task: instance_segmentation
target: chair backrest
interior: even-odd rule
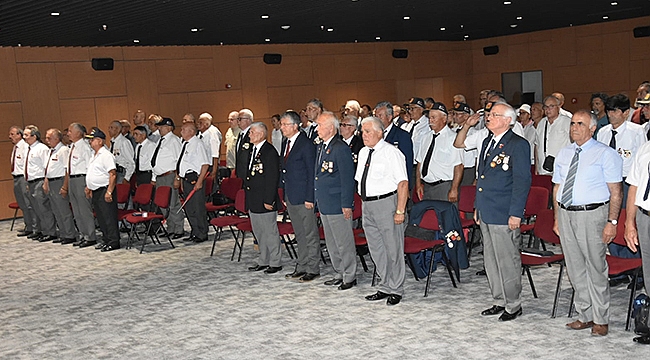
[[[212,193],[213,188],[214,178],[210,176],[206,176],[204,180],[204,184],[203,186],[205,193],[206,197],[209,197]]]
[[[116,187],[116,193],[117,191],[116,199],[118,204],[125,204],[128,202],[130,193],[130,184],[125,184],[121,183],[123,184],[117,184]]]
[[[548,208],[549,196],[549,192],[546,188],[538,186],[531,186],[525,207],[525,216],[528,217],[538,214],[540,210]]]
[[[168,208],[170,205],[171,191],[171,187],[169,186],[161,186],[156,188],[156,190],[154,200],[154,204],[159,207],[159,208],[164,209]]]
[[[234,201],[236,197],[239,190],[242,189],[243,181],[242,179],[234,177],[226,178],[222,181],[220,189],[221,193],[229,199]]]
[[[627,245],[625,239],[624,240],[625,226],[624,226],[626,219],[626,209],[621,209],[621,211],[618,220],[617,232],[615,237],[613,241],[613,243],[626,247]]]
[[[560,244],[560,240],[557,234],[553,230],[554,222],[555,222],[553,209],[541,209],[537,214],[536,220],[534,224],[534,235],[539,238],[548,243],[556,244]]]
[[[237,193],[235,199],[235,209],[240,212],[243,213],[247,213],[245,203],[245,197],[246,195],[244,190],[240,189]]]
[[[148,205],[151,201],[152,196],[154,187],[152,184],[142,184],[137,187],[136,192],[133,198],[134,204],[143,205]]]
[[[551,194],[553,185],[552,182],[552,177],[548,175],[537,175],[533,174],[532,179],[531,186],[538,186],[547,189]]]
[[[459,198],[458,207],[461,212],[470,213],[474,213],[474,206],[476,194],[476,187],[473,185],[464,185],[466,186],[461,186],[460,191]]]
[[[440,228],[437,216],[435,210],[427,210],[424,214],[420,222],[419,227],[423,229],[436,231],[440,230]]]
[[[354,203],[353,216],[352,214],[353,220],[356,220],[362,217],[362,200],[360,196],[355,191],[354,194]]]

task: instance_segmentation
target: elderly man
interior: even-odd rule
[[[278,198],[279,164],[279,156],[272,145],[266,141],[268,134],[267,126],[259,121],[250,125],[250,147],[240,152],[241,157],[246,159],[241,162],[246,166],[244,170],[246,174],[244,181],[244,187],[246,195],[246,208],[249,212],[252,227],[259,246],[259,256],[256,265],[249,267],[248,271],[263,271],[267,274],[272,274],[282,270],[281,259],[281,249],[280,238],[277,223]]]
[[[305,133],[299,130],[300,120],[300,115],[294,111],[289,110],[280,117],[280,126],[285,139],[281,145],[280,162],[281,166],[280,181],[280,186],[284,191],[284,200],[291,219],[298,247],[298,259],[294,272],[285,276],[289,279],[297,279],[301,282],[312,281],[320,276],[320,241],[314,207],[314,178],[315,148],[313,142],[307,137]]]
[[[318,136],[316,121],[318,117],[324,110],[322,102],[317,98],[315,98],[308,101],[305,110],[307,120],[302,122],[301,126],[301,130],[305,132],[310,140],[315,140]]]
[[[219,129],[212,124],[213,118],[211,114],[207,113],[202,113],[199,117],[196,126],[200,132],[198,137],[203,143],[207,151],[208,158],[210,162],[210,166],[209,177],[210,175],[218,186],[217,174],[219,166],[220,156],[220,151],[222,139],[222,135]]]
[[[147,136],[151,132],[146,121],[147,117],[146,118],[146,113],[142,110],[138,109],[134,114],[133,118],[133,122],[134,126],[141,126],[145,127],[147,131]]]
[[[283,132],[281,130],[281,121],[280,123],[281,118],[279,114],[274,114],[271,118],[271,123],[273,130],[272,129],[271,140],[272,144],[276,149],[279,154],[282,150],[282,144],[284,140],[283,136]]]
[[[540,175],[552,175],[554,159],[560,149],[569,144],[569,129],[571,120],[570,117],[560,114],[561,104],[560,100],[553,96],[547,96],[544,100],[543,108],[546,116],[540,121],[536,129],[537,133],[536,137],[535,154],[536,173]]]
[[[401,151],[405,158],[406,167],[409,181],[409,189],[416,185],[413,178],[414,170],[414,147],[410,135],[406,131],[399,128],[393,124],[392,119],[393,117],[392,106],[390,102],[380,102],[375,107],[375,116],[381,120],[384,129],[383,132],[383,140],[397,148]]]
[[[380,119],[372,117],[362,120],[362,135],[365,146],[360,152],[359,163],[363,165],[357,167],[355,179],[358,183],[358,190],[362,199],[363,226],[369,249],[376,266],[376,271],[379,278],[378,291],[374,294],[364,297],[369,301],[375,301],[387,298],[387,305],[396,305],[401,301],[403,294],[403,285],[405,278],[404,245],[404,227],[406,204],[408,197],[408,179],[404,155],[394,147],[382,139],[384,128],[383,123]]]
[[[534,102],[531,106],[531,118],[533,122],[535,128],[537,129],[539,123],[545,115],[544,113],[543,104],[540,102]]]
[[[429,115],[430,132],[421,135],[421,147],[415,157],[416,162],[415,183],[417,193],[421,200],[437,200],[458,203],[459,187],[462,179],[464,167],[463,162],[463,150],[452,147],[457,134],[447,126],[448,112],[444,104],[436,102],[430,110]]]
[[[151,182],[152,172],[151,160],[157,144],[150,141],[147,137],[147,130],[142,126],[136,126],[133,132],[133,135],[136,142],[134,163],[135,163],[134,175],[136,178],[136,186],[143,184],[147,184]]]
[[[134,155],[134,151],[133,147],[128,139],[126,139],[122,133],[122,126],[119,120],[111,122],[108,128],[109,135],[111,138],[109,145],[109,150],[114,156],[116,165],[117,183],[123,183],[128,184],[135,170]]]
[[[246,179],[249,166],[249,160],[248,156],[250,152],[251,145],[250,141],[249,130],[251,125],[254,120],[254,116],[252,111],[248,109],[241,109],[238,114],[238,122],[240,130],[236,144],[236,176],[241,179]]]
[[[510,127],[510,123],[517,120],[515,110],[507,103],[495,103],[485,115],[487,128],[492,134],[484,139],[478,158],[475,210],[475,220],[480,226],[483,237],[485,269],[494,304],[491,308],[484,310],[481,314],[485,316],[501,314],[499,321],[510,321],[522,314],[521,299],[521,261],[519,251],[521,240],[520,226],[528,193],[531,185],[530,154],[529,143],[522,137],[515,134]]]
[[[152,182],[156,187],[165,186],[173,187],[176,176],[176,165],[180,155],[181,149],[180,139],[172,132],[175,127],[173,120],[170,118],[162,118],[156,125],[160,133],[161,137],[157,144],[151,159],[152,173]],[[178,239],[184,236],[184,223],[183,214],[179,212],[180,206],[179,196],[177,188],[172,188],[170,203],[170,212],[167,221],[167,231],[171,234],[173,239]]]
[[[559,110],[560,114],[566,116],[570,118],[572,117],[572,113],[564,109],[563,107],[565,103],[565,99],[564,94],[563,94],[559,92],[555,92],[551,94],[551,95],[559,100],[560,104],[559,103],[560,108]]]
[[[425,105],[423,99],[418,97],[415,97],[410,99],[407,105],[408,107],[408,112],[412,120],[411,121],[413,124],[410,130],[413,146],[413,153],[416,154],[419,152],[420,144],[420,137],[424,134],[430,131],[428,118],[424,115]]]
[[[333,279],[326,281],[324,285],[337,286],[339,290],[348,290],[357,284],[356,275],[356,252],[352,226],[352,212],[354,201],[354,165],[349,147],[336,135],[339,127],[339,121],[332,112],[324,112],[317,118],[319,138],[323,141],[318,147],[315,165],[315,179],[314,183],[316,204],[320,212],[325,234],[325,240],[335,274]]]
[[[609,97],[607,94],[598,92],[600,93],[593,93],[591,96],[590,103],[592,111],[597,117],[597,127],[594,133],[594,138],[597,139],[598,131],[603,127],[609,124],[609,120],[607,116],[606,107],[606,103]]]
[[[183,143],[179,157],[176,164],[176,170],[177,176],[174,183],[174,188],[177,189],[182,186],[182,190],[186,197],[185,210],[191,229],[190,237],[185,241],[199,243],[207,240],[208,227],[206,209],[205,205],[206,199],[205,193],[202,189],[207,172],[212,160],[204,150],[204,145],[199,137],[196,136],[197,128],[195,124],[187,122],[183,124],[181,131]],[[199,125],[202,121],[203,113],[199,118]],[[192,191],[194,193],[191,198],[187,198]]]
[[[100,129],[96,128],[89,134],[85,136],[90,139],[90,146],[95,152],[88,165],[88,172],[86,178],[86,185],[85,192],[87,198],[92,198],[93,207],[98,215],[97,220],[103,235],[103,245],[100,250],[104,252],[112,251],[120,248],[120,238],[118,226],[117,209],[117,201],[113,195],[117,181],[116,166],[114,158],[105,146],[106,135]],[[82,243],[80,248],[94,244]]]
[[[356,169],[358,158],[358,154],[360,150],[364,145],[362,140],[359,136],[355,135],[356,130],[358,126],[358,120],[353,116],[348,116],[344,117],[341,121],[339,129],[341,138],[349,147],[351,151],[354,164]]]
[[[147,123],[148,127],[150,130],[148,137],[152,142],[157,143],[159,142],[161,136],[156,124],[157,123],[162,120],[161,116],[157,114],[151,114],[148,118]]]
[[[27,237],[42,242],[56,240],[56,223],[50,206],[49,199],[43,189],[45,175],[45,171],[51,152],[49,148],[41,142],[41,134],[38,128],[33,125],[28,125],[23,132],[23,137],[25,141],[29,146],[26,151],[25,158],[25,171],[24,176],[27,183],[28,195],[36,216],[39,231]]]
[[[358,118],[361,111],[361,107],[358,101],[356,100],[348,100],[344,106],[344,116],[349,115],[353,116],[357,118]]]
[[[610,296],[608,278],[608,266],[605,258],[607,245],[616,235],[617,222],[622,202],[622,160],[615,150],[592,139],[597,123],[595,117],[585,110],[580,110],[571,119],[571,139],[573,143],[561,149],[557,154],[553,178],[553,196],[556,216],[554,230],[560,237],[567,267],[567,271],[575,292],[575,306],[578,313],[578,320],[567,324],[568,328],[576,330],[591,328],[592,335],[607,336],[608,330]]]
[[[182,118],[182,124],[189,123],[195,123],[196,119],[194,115],[191,113],[186,113]]]
[[[24,177],[25,169],[25,156],[28,145],[23,138],[23,130],[17,126],[12,126],[9,131],[9,137],[13,145],[11,157],[11,172],[13,179],[13,186],[15,198],[19,206],[23,213],[23,220],[25,225],[24,229],[17,234],[18,237],[33,235],[31,234],[40,232],[36,220],[36,215],[31,204],[29,195],[27,189],[27,183]]]
[[[59,129],[51,128],[46,133],[46,140],[52,151],[45,169],[45,177],[43,185],[43,189],[48,198],[59,229],[59,238],[52,242],[59,243],[65,242],[70,243],[75,241],[76,232],[69,199],[67,195],[64,196],[61,192],[65,179],[67,162],[69,155],[70,149],[61,142],[61,133]]]
[[[136,142],[131,133],[131,125],[128,120],[122,119],[124,120],[120,120],[120,124],[122,125],[122,130],[121,132],[124,137],[130,142],[133,148],[135,148],[135,146]]]
[[[470,149],[463,149],[463,174],[461,184],[461,186],[470,185],[474,183],[476,176],[476,163],[477,151],[475,147]],[[473,113],[470,107],[464,103],[459,103],[453,108],[454,118],[454,122],[456,126],[455,131],[456,134],[465,127],[468,129],[468,135],[471,136],[477,131],[476,128],[468,125],[467,121],[472,113]]]
[[[226,155],[226,165],[231,173],[236,166],[237,141],[239,134],[241,130],[239,126],[237,118],[238,118],[239,114],[236,110],[229,113],[228,118],[229,128],[225,135]]]
[[[536,138],[536,130],[533,122],[531,116],[531,106],[527,104],[522,104],[517,111],[518,119],[519,123],[522,125],[523,129],[524,138],[529,142],[531,150],[531,165],[534,165],[534,149]]]
[[[97,238],[95,234],[95,220],[94,220],[91,200],[85,196],[86,178],[88,164],[93,155],[93,150],[85,139],[86,132],[86,128],[82,125],[78,123],[71,123],[68,128],[69,137],[72,143],[70,149],[67,161],[67,171],[63,186],[60,191],[63,196],[69,195],[75,222],[79,231],[79,237],[77,242],[73,243],[74,246],[78,246],[86,241],[88,246],[96,243]],[[62,241],[62,244],[67,244],[67,241]]]
[[[637,95],[635,100],[635,104],[636,110],[632,111],[629,116],[629,120],[635,123],[639,124],[643,124],[649,122],[650,118],[646,117],[645,113],[642,108],[640,101],[646,98],[650,92],[650,82],[644,80],[639,86],[637,90]]]

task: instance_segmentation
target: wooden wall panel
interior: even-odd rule
[[[508,65],[509,71],[525,71],[530,70],[529,67],[530,60],[529,57],[529,44],[525,43],[517,43],[519,44],[508,45],[505,49],[506,54],[508,61]]]
[[[143,110],[147,115],[153,113],[158,113],[160,110],[158,99],[156,66],[154,61],[130,61],[124,63],[124,68],[129,109],[129,114],[133,114],[139,109]]]
[[[336,112],[342,104],[339,104],[337,100],[337,85],[333,84],[319,84],[315,86],[315,93],[317,98],[322,102],[324,107],[326,110]]]
[[[5,180],[9,180],[13,181],[13,178],[11,174],[11,155],[13,150],[14,144],[8,139],[0,142],[0,154],[6,154],[0,162],[0,182]],[[6,206],[9,202],[13,202],[15,200],[13,200],[4,203],[0,203],[1,204],[0,208]]]
[[[19,101],[21,98],[17,70],[13,48],[6,48],[0,47],[0,79],[2,79],[2,83],[0,86],[0,101]]]
[[[358,54],[343,54],[335,57],[336,75],[336,82],[339,83],[355,81],[372,81],[376,79],[375,70],[375,60],[374,47],[372,53]]]
[[[372,109],[379,101],[389,101],[393,103],[397,100],[397,93],[395,87],[395,80],[384,80],[382,81],[362,82],[357,84],[357,91],[358,97],[357,99],[361,105],[366,104],[370,105]]]
[[[1,133],[3,136],[0,137],[1,141],[10,140],[4,136],[8,134],[8,129],[12,126],[16,125],[17,126],[24,127],[23,121],[23,117],[21,103],[17,102],[11,103],[0,103],[0,130],[5,131],[6,129],[6,133]],[[0,154],[4,154],[1,151]]]
[[[60,100],[61,125],[60,129],[66,128],[71,123],[75,122],[83,124],[88,130],[93,126],[97,126],[97,118],[95,108],[95,99],[74,99],[72,100]]]
[[[311,56],[283,56],[281,64],[277,65],[265,65],[266,81],[269,87],[309,85],[313,85],[313,76]]]
[[[336,56],[330,55],[321,55],[312,57],[313,74],[314,84],[334,84],[336,81],[336,66],[335,62]]]
[[[297,109],[292,107],[293,100],[292,91],[290,87],[274,87],[267,90],[268,95],[269,113],[272,115],[276,113],[281,114],[288,108],[292,108],[297,111],[300,111],[300,108]]]
[[[0,181],[0,204],[4,204],[0,208],[0,219],[11,219],[14,214],[14,210],[7,207],[6,204],[8,204],[15,201],[13,190],[13,180],[8,180],[4,181]],[[22,229],[22,221],[17,220],[15,229]],[[18,216],[22,216],[22,214],[19,210]]]
[[[133,46],[122,47],[123,51],[124,60],[149,60],[172,59],[182,59],[184,56],[183,48],[178,46],[145,46],[143,47]]]
[[[40,127],[49,124],[55,124],[59,127],[61,122],[57,86],[55,67],[54,63],[27,63],[23,64],[17,64],[18,76],[20,83],[23,111],[24,125],[34,124]]]
[[[159,96],[160,110],[160,115],[164,117],[171,117],[177,127],[178,128],[182,123],[182,117],[189,111],[188,94],[162,94]]]
[[[124,60],[123,48],[119,47],[90,47],[89,50],[89,56],[92,60],[92,58],[111,58],[116,61],[120,61]]]
[[[267,88],[265,70],[265,65],[260,58],[241,58],[240,63],[242,83],[243,106],[252,110],[256,118],[267,118],[270,116],[269,112]]]
[[[205,59],[211,59],[213,56],[213,51],[212,46],[184,46],[183,49],[184,57],[187,59],[196,59],[200,58]]]
[[[354,99],[358,99],[357,84],[356,82],[348,82],[346,83],[340,83],[336,84],[336,103],[329,105],[331,111],[335,112],[339,111],[340,106],[344,105],[349,100]]]
[[[216,119],[219,123],[223,123],[228,124],[227,118],[229,113],[232,111],[238,111],[243,108],[243,96],[241,90],[231,90],[227,91],[218,91],[215,93],[216,97],[215,102],[218,106],[217,110],[212,113],[214,119]]]
[[[110,71],[97,71],[93,69],[90,62],[68,62],[56,63],[56,69],[59,98],[63,99],[103,97],[126,96],[126,88],[123,63],[118,61],[114,65],[114,70]]]
[[[225,89],[227,84],[231,84],[231,89],[241,89],[241,76],[239,56],[239,47],[233,46],[215,46],[213,49],[213,64],[216,89]]]
[[[126,97],[114,97],[110,98],[99,98],[95,99],[95,103],[97,122],[97,126],[107,134],[109,124],[114,120],[129,119],[128,105],[128,101]]]
[[[316,91],[316,87],[312,85],[307,86],[297,86],[291,87],[292,97],[292,102],[288,108],[295,109],[293,110],[305,108],[308,101],[319,96],[318,92]]]
[[[214,77],[212,59],[186,59],[182,60],[162,60],[156,61],[158,92],[162,94],[167,93],[180,93],[191,92],[212,91],[216,90],[215,84],[212,80]]]
[[[629,40],[630,44],[630,60],[650,59],[650,37],[645,37],[643,38],[632,38]]]
[[[80,47],[16,47],[15,49],[16,63],[29,62],[53,62],[84,61],[88,61],[90,60],[88,48]]]
[[[602,81],[611,89],[626,89],[630,83],[629,72],[629,65],[630,55],[629,48],[630,44],[629,39],[629,33],[616,33],[612,34],[603,34],[603,42],[606,46],[608,56],[602,56]],[[639,83],[645,79],[637,79]]]
[[[412,97],[416,96],[415,85],[415,79],[405,79],[396,81],[397,95],[397,104],[401,106],[401,105],[405,103]]]

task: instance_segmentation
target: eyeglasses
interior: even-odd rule
[[[541,107],[545,110],[546,109],[558,107],[558,105],[543,105],[543,107]]]
[[[249,117],[239,117],[236,119],[240,121],[243,120],[251,120],[251,118]]]
[[[489,112],[485,114],[486,119],[487,118],[496,117],[503,117],[506,115],[502,114],[494,113]]]
[[[355,127],[355,125],[351,124],[340,124],[341,127]]]
[[[294,125],[294,123],[285,123],[281,122],[280,125],[281,127]]]

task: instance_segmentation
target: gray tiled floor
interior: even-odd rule
[[[211,242],[190,246],[177,241],[178,248],[152,247],[141,256],[136,249],[102,253],[91,248],[81,249],[19,238],[9,231],[10,222],[0,222],[0,358],[51,358],[233,359],[398,358],[469,358],[484,359],[507,358],[644,358],[650,354],[650,348],[632,343],[633,333],[623,331],[628,292],[624,287],[613,289],[611,332],[606,338],[593,338],[588,331],[565,331],[568,291],[563,292],[560,318],[549,318],[558,267],[542,267],[532,270],[540,298],[534,299],[524,278],[524,316],[510,323],[503,323],[477,314],[491,304],[485,278],[474,275],[481,265],[481,256],[475,256],[471,268],[462,272],[462,283],[454,290],[444,272],[435,272],[430,297],[422,298],[424,283],[415,281],[407,270],[405,300],[395,307],[365,301],[362,297],[375,291],[370,287],[370,275],[359,268],[359,286],[344,292],[321,285],[331,271],[326,265],[322,267],[323,278],[314,283],[302,284],[285,280],[283,274],[292,270],[292,262],[285,253],[285,271],[275,275],[248,272],[245,268],[255,260],[251,240],[246,243],[241,263],[229,261],[233,242],[230,238],[218,242],[214,258],[209,256]]]

